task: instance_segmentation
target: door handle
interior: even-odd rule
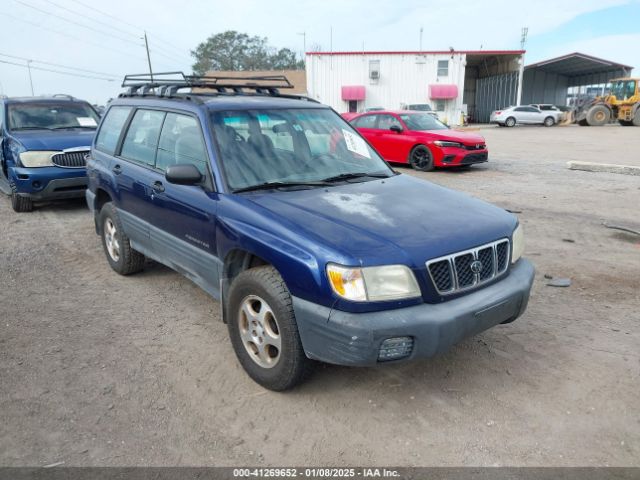
[[[152,188],[156,193],[160,193],[165,191],[165,188],[161,181],[155,181],[152,186]]]
[[[112,168],[112,172],[117,175],[121,174],[122,173],[122,169],[120,165],[118,164],[117,164]]]

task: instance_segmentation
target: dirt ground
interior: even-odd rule
[[[640,177],[567,170],[567,159],[612,163],[640,157],[640,128],[523,127],[482,129],[491,151],[491,162],[463,172],[435,172],[416,176],[481,197],[518,213],[526,231],[526,254],[536,265],[537,273],[528,312],[515,323],[497,327],[461,343],[446,354],[430,360],[366,369],[321,366],[312,378],[296,391],[278,394],[261,389],[244,374],[234,356],[216,302],[179,274],[153,263],[141,274],[123,278],[110,270],[93,227],[92,218],[82,202],[45,206],[29,214],[14,214],[7,198],[0,198],[0,466],[34,466],[62,462],[68,465],[218,465],[575,466],[640,466],[640,237],[605,228],[603,221],[640,229]],[[546,286],[545,274],[573,279],[569,289]]]

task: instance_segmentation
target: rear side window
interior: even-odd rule
[[[352,124],[358,128],[371,128],[371,129],[375,128],[375,124],[377,115],[366,115],[353,120]]]
[[[113,155],[115,151],[122,129],[131,111],[131,107],[119,106],[114,106],[109,109],[103,121],[96,139],[95,148],[108,154]]]
[[[190,116],[168,112],[162,128],[162,130],[159,141],[156,162],[156,168],[165,171],[170,166],[178,164],[194,164],[204,176],[207,171],[206,164],[208,158],[206,152],[204,141],[198,120]]]
[[[152,166],[155,166],[155,156],[159,137],[165,115],[165,112],[140,109],[135,114],[132,120],[123,143],[121,154],[124,158]]]

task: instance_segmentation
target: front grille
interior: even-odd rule
[[[473,288],[485,283],[504,273],[507,269],[509,262],[509,239],[504,239],[483,245],[471,250],[460,252],[428,261],[427,269],[438,293],[446,295]]]
[[[90,152],[87,150],[83,150],[81,151],[63,152],[54,154],[51,158],[52,162],[56,165],[61,167],[74,168],[81,168],[86,166],[85,156]]]
[[[472,145],[463,145],[463,147],[467,150],[482,150],[486,148],[486,145],[484,144],[476,144]]]

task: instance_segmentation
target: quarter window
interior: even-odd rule
[[[172,113],[167,113],[160,136],[156,161],[156,168],[165,171],[170,166],[180,164],[194,164],[204,176],[207,170],[207,156],[204,142],[198,120],[190,116]]]
[[[121,156],[127,159],[153,166],[155,165],[155,156],[158,143],[158,139],[164,118],[165,118],[165,112],[141,109],[136,112],[128,130],[122,146]]]
[[[437,73],[438,77],[444,76],[448,76],[448,74],[449,60],[439,60],[438,63],[438,69]]]
[[[95,147],[99,150],[111,155],[114,154],[123,127],[131,111],[131,107],[115,106],[109,109],[103,121],[97,136]]]

